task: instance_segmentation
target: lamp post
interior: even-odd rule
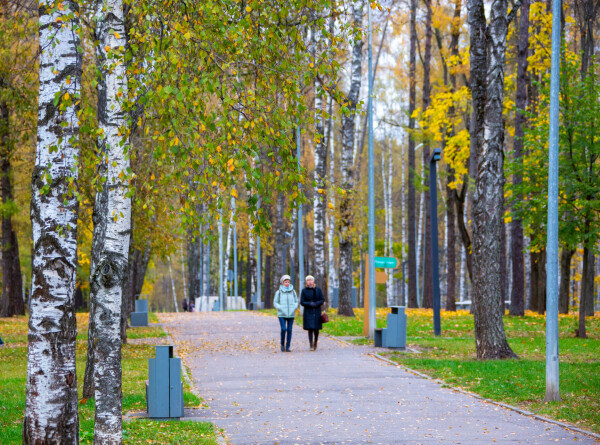
[[[437,181],[437,163],[441,158],[441,149],[436,147],[430,160],[430,172],[431,216],[431,237],[432,267],[433,293],[433,308],[434,336],[441,336],[440,305],[439,266],[438,249],[437,205],[437,189],[436,185]]]
[[[233,278],[233,285],[234,295],[232,296],[238,297],[238,286],[237,263],[237,228],[235,218],[233,220],[233,246],[234,264],[233,273],[234,271]],[[235,215],[236,209],[236,201],[234,198],[232,202],[233,206],[233,211]]]
[[[371,7],[368,3],[368,105],[368,206],[368,230],[369,234],[368,245],[369,258],[368,269],[368,274],[369,280],[367,284],[369,291],[369,338],[374,338],[374,330],[376,326],[376,297],[375,274],[375,215],[374,192],[374,153],[373,130],[373,81],[372,58],[372,38],[371,15]]]
[[[560,56],[561,2],[553,1],[553,10],[551,64],[551,79],[549,133],[549,160],[548,195],[547,248],[546,282],[547,290],[546,333],[546,390],[545,401],[560,401],[559,382],[558,302],[558,200],[559,146],[559,97],[560,75]]]

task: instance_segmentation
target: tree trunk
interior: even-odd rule
[[[271,308],[273,299],[274,298],[273,289],[279,281],[277,275],[273,273],[272,267],[273,259],[273,255],[267,253],[265,260],[265,277],[264,294],[264,298],[265,308]],[[273,278],[275,278],[275,283],[273,279]]]
[[[417,35],[416,28],[417,0],[410,0],[410,29],[409,72],[409,104],[408,117],[409,115],[408,151],[407,217],[408,251],[408,299],[407,304],[409,308],[418,308],[418,302],[417,291],[418,287],[417,279],[416,238],[416,204],[415,181],[415,171],[416,167],[415,158],[415,142],[414,138],[415,120],[413,116],[416,105],[416,47]]]
[[[432,254],[431,247],[432,239],[430,194],[431,192],[426,186],[422,194],[424,202],[425,220],[425,231],[426,247],[423,252],[424,256],[424,282],[422,307],[427,308],[433,308],[433,287],[432,264]],[[428,0],[425,0],[426,8],[425,33],[425,52],[423,60],[423,80],[422,103],[423,111],[427,110],[430,103],[431,89],[430,76],[431,54],[432,26],[432,10]],[[422,152],[423,164],[423,178],[424,184],[429,185],[430,146],[427,138],[423,144]]]
[[[314,182],[313,204],[314,220],[313,226],[314,234],[314,267],[313,272],[316,286],[320,287],[327,300],[326,258],[325,230],[326,210],[326,203],[327,197],[325,181],[327,172],[326,168],[327,160],[327,147],[325,143],[324,131],[323,112],[322,107],[323,103],[322,99],[316,90],[316,82],[315,85],[315,148],[314,153],[315,159]]]
[[[202,292],[201,287],[201,260],[200,256],[201,246],[201,240],[200,236],[194,234],[192,228],[189,228],[187,235],[187,254],[189,286],[188,292],[190,303],[195,303],[196,299],[201,296]]]
[[[447,257],[447,288],[446,311],[456,311],[456,229],[455,224],[456,220],[455,213],[455,192],[447,185],[455,179],[451,167],[447,165],[446,204],[447,226],[447,237],[446,241]]]
[[[530,252],[530,268],[531,272],[529,309],[537,312],[541,314],[545,313],[545,252],[543,251],[536,251]]]
[[[96,38],[100,44],[96,47],[97,63],[99,68],[98,91],[98,115],[99,127],[104,131],[98,140],[98,151],[106,161],[102,176],[107,178],[97,195],[104,195],[100,200],[97,196],[94,212],[100,216],[102,227],[93,234],[100,237],[97,244],[98,262],[91,271],[90,288],[90,297],[94,304],[94,328],[93,340],[96,348],[94,372],[95,392],[95,425],[94,444],[122,444],[121,338],[119,324],[114,321],[120,318],[123,293],[127,277],[125,272],[127,268],[131,227],[131,200],[126,195],[128,190],[127,171],[130,165],[123,135],[126,119],[119,96],[127,94],[127,82],[125,68],[119,48],[126,45],[122,0],[101,1],[96,2]]]
[[[333,296],[333,288],[338,288],[339,293],[339,285],[336,265],[335,260],[334,242],[336,222],[335,213],[333,209],[328,214],[328,273],[327,301],[330,302]],[[333,101],[330,101],[329,112],[330,115],[329,124],[330,129],[328,142],[330,147],[329,160],[329,181],[331,185],[335,184],[335,146],[333,114]],[[330,193],[330,200],[335,209],[335,194],[332,189]],[[291,220],[295,221],[296,217]]]
[[[342,115],[342,187],[345,192],[342,196],[340,201],[340,217],[338,225],[340,257],[340,281],[338,315],[355,316],[352,306],[353,270],[353,244],[351,231],[353,226],[353,217],[352,213],[354,198],[352,192],[354,188],[354,178],[353,157],[354,139],[356,120],[355,112],[358,102],[360,91],[362,75],[362,44],[362,36],[354,41],[352,48],[352,57],[350,90],[347,96],[348,102],[347,106],[349,113]],[[355,29],[362,29],[362,18],[363,4],[361,2],[353,4],[353,25]]]
[[[576,336],[580,338],[587,338],[586,327],[586,309],[587,295],[591,293],[593,296],[594,267],[593,250],[586,245],[584,245],[583,260],[583,267],[579,303],[579,321],[578,328],[576,331]],[[588,226],[588,221],[586,221],[586,226]]]
[[[234,220],[235,214],[234,210],[235,206],[234,198],[232,195],[231,199],[230,210],[230,215],[227,236],[226,247],[224,257],[224,262],[223,271],[224,277],[222,285],[223,285],[223,294],[225,298],[229,295],[228,286],[228,272],[230,268],[230,259],[231,255],[233,238]]]
[[[581,301],[584,303],[586,316],[594,316],[594,293],[595,261],[595,256],[592,248],[590,247],[584,246],[584,272],[582,278]]]
[[[77,331],[74,304],[77,264],[77,225],[78,213],[77,186],[79,149],[78,140],[79,134],[78,117],[82,69],[82,57],[78,30],[80,26],[78,4],[64,1],[62,11],[42,3],[39,9],[39,97],[36,158],[32,176],[31,215],[33,242],[32,269],[32,289],[29,320],[27,382],[23,434],[23,444],[64,443],[75,444],[79,442],[79,423],[77,405],[76,342]]]
[[[559,305],[559,313],[564,314],[569,314],[570,293],[569,290],[571,266],[571,260],[576,250],[563,247],[560,260],[560,278]]]
[[[524,130],[527,120],[525,113],[527,106],[527,91],[529,82],[527,70],[528,65],[529,29],[529,20],[530,0],[522,0],[520,12],[518,52],[517,59],[517,68],[516,105],[514,149],[514,160],[522,164],[522,157]],[[511,301],[509,315],[524,316],[525,300],[524,258],[523,253],[524,245],[522,221],[518,218],[514,217],[510,225],[511,239],[512,280]],[[513,183],[516,188],[522,183],[522,177],[518,173],[513,176]],[[515,202],[521,202],[521,196],[515,195]]]
[[[385,256],[394,256],[393,251],[393,241],[394,237],[393,226],[392,186],[393,180],[393,160],[391,144],[387,137],[385,146],[382,150],[382,178],[384,193],[385,227]],[[386,293],[386,302],[388,307],[397,305],[398,301],[394,281],[393,270],[387,270]]]
[[[13,207],[17,207],[14,201],[11,181],[12,177],[12,168],[10,158],[12,153],[9,137],[9,108],[7,102],[3,101],[0,104],[0,182],[3,208],[2,217],[2,297],[0,309],[0,317],[8,317],[25,314],[25,307],[23,299],[23,285],[20,264],[18,241],[16,234],[13,229],[12,222]]]
[[[501,260],[501,234],[503,223],[504,172],[503,168],[504,144],[504,124],[502,114],[505,52],[508,23],[506,0],[494,0],[491,5],[490,27],[486,25],[483,0],[469,0],[468,4],[471,39],[471,86],[473,105],[473,118],[471,126],[472,153],[476,185],[473,200],[473,304],[477,359],[496,359],[517,357],[507,342],[503,324],[504,304],[502,300]],[[486,39],[486,29],[489,36],[489,43]]]

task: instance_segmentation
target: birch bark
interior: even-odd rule
[[[338,313],[341,315],[354,316],[354,312],[352,308],[353,267],[353,243],[351,231],[353,219],[352,211],[353,207],[354,172],[353,163],[353,154],[356,119],[355,111],[357,106],[360,91],[362,72],[362,36],[354,41],[352,49],[352,66],[350,90],[347,96],[349,113],[345,113],[342,117],[342,187],[345,192],[341,197],[340,208],[340,217],[338,225],[340,252],[340,281]],[[361,29],[362,23],[363,2],[359,1],[352,4],[353,23],[354,29]]]
[[[230,211],[230,215],[228,229],[226,246],[224,258],[224,272],[223,288],[224,302],[226,301],[226,297],[229,295],[228,288],[228,275],[229,265],[232,247],[232,243],[234,223],[234,219],[235,215],[233,210],[235,207],[234,197],[232,195],[231,200]]]
[[[471,128],[474,153],[475,190],[473,200],[473,307],[477,358],[482,359],[516,358],[507,341],[503,325],[504,304],[502,297],[501,264],[502,260],[501,243],[503,226],[504,148],[504,124],[502,114],[506,41],[508,27],[507,0],[493,0],[490,11],[490,25],[486,25],[483,0],[468,0],[471,41],[471,86],[473,98],[473,121],[478,123]],[[482,94],[478,99],[481,103],[475,103],[475,90]],[[478,126],[482,121],[484,125],[480,130]]]
[[[82,57],[80,52],[79,9],[77,1],[64,1],[62,11],[42,1],[39,5],[39,39],[40,45],[39,68],[38,130],[35,164],[32,177],[31,214],[33,242],[32,279],[28,342],[27,383],[23,435],[23,444],[46,443],[79,443],[79,422],[77,408],[77,386],[75,352],[77,331],[74,304],[77,262],[77,232],[78,202],[75,196],[78,176],[77,160],[79,152],[78,143],[79,129],[77,116],[81,85]]]
[[[95,353],[94,379],[95,385],[95,423],[94,444],[122,444],[122,385],[120,324],[114,321],[120,319],[123,292],[127,277],[125,272],[127,268],[131,227],[131,201],[127,194],[129,186],[127,180],[130,163],[126,143],[126,116],[122,102],[127,95],[127,80],[124,60],[125,32],[122,0],[101,0],[96,2],[96,39],[99,43],[96,48],[97,62],[99,70],[98,89],[98,123],[102,133],[97,142],[103,165],[102,175],[106,180],[97,194],[94,212],[98,214],[101,227],[94,230],[98,259],[91,272],[90,285],[90,296],[94,309],[93,314]]]
[[[313,227],[314,235],[314,268],[313,273],[316,285],[321,288],[325,297],[327,294],[327,288],[325,256],[326,251],[325,236],[326,202],[326,189],[325,180],[326,176],[327,148],[325,143],[323,111],[323,100],[317,92],[317,84],[315,81],[315,119],[316,123],[315,130],[315,150],[314,154],[315,158],[313,203],[314,221]]]

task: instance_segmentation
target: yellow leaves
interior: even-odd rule
[[[64,97],[65,100],[69,100],[70,96],[68,92],[66,92],[63,97]]]
[[[170,142],[170,146],[178,146],[180,142],[177,136],[174,137],[176,138],[173,138]]]
[[[152,173],[150,178],[153,182],[155,180],[155,176],[154,173]]]
[[[328,204],[328,208],[330,209],[334,209],[334,205],[330,202]]]
[[[232,197],[237,198],[238,198],[238,195],[236,189],[234,189],[236,188],[232,189],[230,194],[231,194]]]
[[[247,13],[250,13],[252,10],[253,9],[249,6],[245,6],[247,7],[245,9]]]
[[[111,46],[106,45],[104,48],[105,51],[108,52],[109,52],[111,48],[109,47]]]
[[[216,150],[219,154],[221,151],[221,146],[220,145],[216,147]]]
[[[217,181],[213,181],[212,184],[213,187],[217,187],[218,185]]]
[[[116,39],[120,39],[120,34],[117,32],[115,32],[114,35]]]
[[[325,190],[323,189],[319,189],[317,190],[319,194],[324,194],[325,192]]]
[[[227,163],[227,166],[230,172],[233,172],[235,168],[234,161],[233,159],[229,159]]]

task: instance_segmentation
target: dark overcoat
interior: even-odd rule
[[[301,300],[300,304],[304,307],[303,322],[303,328],[306,330],[318,330],[322,329],[321,315],[322,311],[322,306],[325,302],[323,294],[319,287],[313,288],[304,288],[301,293]]]

